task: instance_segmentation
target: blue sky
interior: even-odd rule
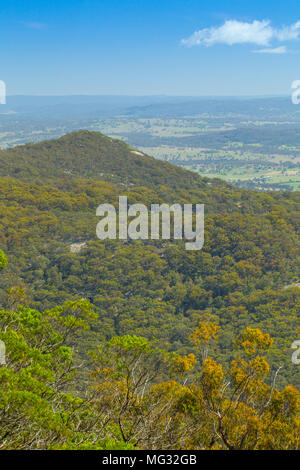
[[[289,94],[292,80],[300,79],[300,0],[272,1],[245,0],[225,1],[177,0],[88,0],[84,1],[42,0],[11,1],[0,4],[1,25],[0,30],[1,58],[0,79],[6,82],[8,94],[27,94],[50,95],[62,94],[195,95],[240,95]]]

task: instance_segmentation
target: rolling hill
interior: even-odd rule
[[[298,286],[300,267],[300,192],[262,193],[236,188],[217,179],[211,180],[148,156],[122,142],[94,132],[79,131],[51,141],[21,146],[0,152],[0,247],[8,256],[8,267],[0,274],[0,302],[6,307],[12,301],[6,290],[13,287],[26,294],[28,304],[41,311],[68,300],[86,298],[93,304],[98,317],[92,326],[92,331],[80,338],[77,347],[83,357],[89,346],[117,334],[135,334],[158,339],[159,344],[169,350],[187,353],[194,351],[189,338],[199,319],[211,319],[218,322],[222,328],[219,345],[214,345],[212,354],[224,364],[234,358],[233,338],[247,325],[256,326],[276,339],[269,358],[274,370],[280,363],[284,366],[279,378],[279,385],[290,383],[300,386],[298,368],[291,363],[291,344],[297,337],[297,328],[300,324],[300,290]],[[186,252],[181,241],[138,241],[98,240],[95,234],[97,205],[104,202],[116,203],[120,194],[127,195],[129,203],[141,202],[147,205],[156,202],[204,203],[206,208],[204,249],[197,252]],[[17,294],[13,302],[18,303]]]

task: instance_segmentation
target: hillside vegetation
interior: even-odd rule
[[[0,152],[0,247],[9,262],[0,274],[1,336],[7,344],[8,365],[0,370],[6,393],[0,404],[3,408],[18,395],[19,410],[13,409],[2,436],[2,448],[34,448],[79,446],[79,442],[104,448],[134,446],[141,448],[241,448],[296,448],[299,444],[299,396],[296,387],[300,386],[299,366],[293,365],[291,345],[299,336],[300,302],[299,271],[300,261],[300,192],[261,193],[233,187],[217,179],[211,180],[140,153],[126,144],[94,132],[80,131],[52,141],[25,145]],[[98,205],[105,202],[117,204],[119,195],[127,195],[129,203],[205,203],[205,244],[201,251],[187,252],[182,241],[141,241],[97,240],[95,231],[98,220],[95,214]],[[137,369],[145,394],[137,387],[128,364],[133,358],[142,358],[155,373],[144,383],[144,369]],[[67,397],[63,370],[73,371],[72,352],[73,347],[75,364],[84,361],[74,394]],[[233,390],[232,409],[223,403],[226,371],[230,371]],[[98,398],[86,415],[83,395],[94,380],[93,392]],[[211,432],[215,408],[225,406],[215,434]],[[21,439],[14,435],[13,424],[19,412],[25,420],[20,431]],[[26,429],[29,421],[35,429],[43,429],[44,437],[38,442]],[[109,427],[95,428],[93,436],[86,431],[99,416]],[[126,393],[125,384],[130,385],[131,400],[125,408],[118,408]],[[160,434],[164,426],[160,416],[167,422],[170,416],[174,419],[167,435]],[[60,420],[61,413],[67,413],[71,430],[69,434]],[[76,413],[76,392],[80,397],[84,419]],[[51,399],[56,403],[48,423],[45,418]],[[277,369],[276,391],[268,402],[272,382]],[[36,400],[25,406],[27,394],[36,394]],[[284,436],[273,436],[276,428],[285,429]],[[77,435],[75,420],[85,427]],[[154,410],[151,419],[146,418],[146,409]],[[243,439],[245,421],[250,429]],[[67,338],[68,327],[76,333]],[[119,356],[125,362],[118,370]],[[239,415],[232,412],[238,402]],[[237,393],[242,383],[244,392]],[[16,382],[18,393],[11,386]],[[94,351],[91,359],[87,350]]]

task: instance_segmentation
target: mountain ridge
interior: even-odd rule
[[[116,182],[125,178],[129,179],[128,183],[137,184],[144,184],[150,187],[157,184],[167,184],[174,187],[174,179],[181,179],[183,186],[188,185],[195,188],[208,182],[197,174],[163,161],[158,160],[139,151],[120,140],[111,138],[94,131],[81,130],[67,134],[59,138],[32,144],[26,144],[0,151],[0,176],[8,176],[29,181],[49,182],[55,178],[63,177],[67,175],[84,178],[103,179]],[[148,172],[148,179],[145,180],[145,172]],[[177,185],[182,183],[177,180]]]
[[[258,327],[275,338],[274,347],[269,356],[273,371],[283,360],[285,367],[279,380],[280,385],[292,382],[300,386],[297,369],[291,363],[290,346],[296,338],[296,331],[299,326],[300,289],[293,286],[299,282],[300,248],[300,192],[264,193],[234,187],[220,180],[211,180],[145,155],[124,143],[96,133],[81,131],[58,139],[37,144],[29,144],[0,152],[0,247],[7,255],[9,263],[0,276],[0,303],[5,306],[9,300],[7,292],[13,286],[26,292],[29,304],[40,311],[76,299],[87,298],[92,304],[98,316],[90,337],[80,337],[79,352],[84,355],[90,344],[118,335],[131,334],[157,339],[162,347],[186,353],[193,352],[189,339],[199,319],[218,321],[223,330],[219,346],[212,349],[213,356],[227,363],[235,356],[231,340],[246,326]],[[146,240],[140,241],[98,240],[96,236],[96,209],[100,203],[117,204],[119,195],[127,195],[129,203],[201,203],[205,203],[205,242],[202,250],[187,253],[181,240]],[[80,251],[72,252],[72,246],[84,243]],[[71,168],[74,174],[66,173]],[[18,170],[12,178],[14,168]]]

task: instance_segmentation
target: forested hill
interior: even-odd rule
[[[287,193],[267,195],[234,187],[219,179],[212,179],[204,178],[193,172],[149,156],[139,151],[120,140],[110,138],[100,133],[83,130],[65,135],[60,138],[39,143],[22,145],[6,150],[0,150],[0,177],[8,177],[39,186],[48,184],[66,191],[74,184],[74,190],[79,181],[103,181],[111,183],[121,191],[133,190],[140,186],[153,190],[148,195],[158,194],[166,202],[174,202],[178,200],[185,202],[203,202],[207,204],[207,210],[219,213],[223,211],[255,214],[271,210],[280,200],[284,205],[286,210],[294,210],[299,200],[299,193]]]
[[[64,178],[68,176],[87,178],[117,182],[126,182],[130,184],[141,185],[154,188],[156,184],[165,185],[174,188],[190,188],[199,186],[202,180],[197,174],[182,169],[166,162],[159,161],[136,150],[120,140],[112,139],[97,132],[83,131],[78,131],[66,135],[56,140],[52,140],[39,143],[22,145],[0,152],[0,175],[14,177],[31,182],[50,182],[57,178]]]
[[[289,383],[300,386],[299,370],[291,361],[291,343],[296,340],[300,314],[299,268],[300,264],[300,192],[261,193],[233,187],[219,180],[211,180],[142,154],[124,143],[94,132],[80,131],[55,140],[21,146],[0,152],[0,247],[8,256],[8,265],[0,276],[0,304],[10,308],[22,301],[41,311],[74,299],[89,299],[99,318],[92,324],[92,331],[79,339],[78,348],[81,354],[94,345],[115,335],[134,334],[158,339],[159,346],[185,353],[195,352],[189,338],[200,319],[217,322],[221,328],[219,345],[213,343],[211,355],[226,365],[235,356],[233,340],[247,325],[258,327],[273,337],[275,341],[269,356],[273,372],[280,365],[284,365],[277,380],[280,385]],[[117,203],[119,194],[128,196],[129,203],[141,202],[147,205],[158,202],[206,203],[205,245],[201,251],[186,252],[182,241],[128,242],[97,240],[95,230],[98,220],[95,215],[96,207],[103,202]]]

